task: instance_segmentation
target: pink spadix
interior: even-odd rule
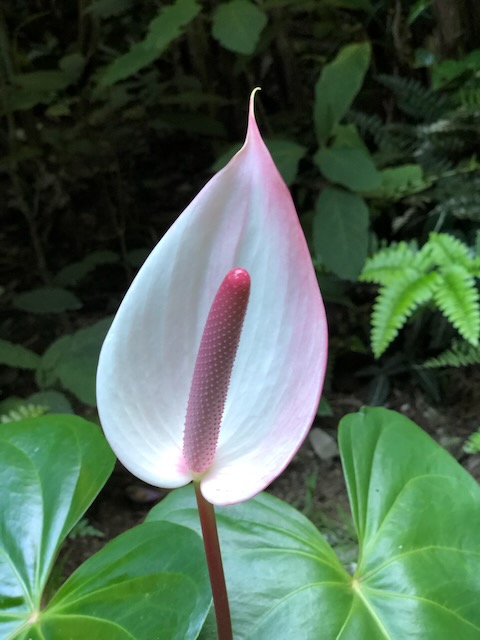
[[[201,340],[195,364],[186,413],[183,447],[184,459],[192,472],[201,473],[207,470],[212,463],[215,455],[228,389],[250,294],[250,276],[244,268],[236,268],[229,271],[220,285],[209,312]]]

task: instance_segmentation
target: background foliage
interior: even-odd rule
[[[8,312],[0,323],[0,360],[5,392],[4,415],[16,406],[15,395],[55,410],[95,404],[93,380],[99,348],[119,300],[148,252],[206,180],[233,155],[244,135],[247,96],[254,86],[262,87],[257,113],[267,144],[295,198],[328,306],[332,329],[332,369],[347,355],[361,357],[364,375],[372,380],[372,400],[380,402],[388,391],[390,378],[401,373],[416,376],[430,393],[439,395],[438,380],[427,366],[478,363],[478,230],[480,173],[477,158],[480,121],[480,50],[475,49],[476,18],[470,15],[463,0],[446,21],[443,1],[295,0],[170,1],[86,0],[65,4],[50,0],[21,1],[0,6],[0,103],[1,129],[0,190],[2,206],[2,300]],[[372,277],[371,267],[400,250],[421,256],[432,246],[432,237],[460,243],[469,267],[430,260],[415,276],[399,262],[396,275]],[[450,287],[422,288],[423,282],[447,282]],[[463,38],[454,35],[453,18],[460,25]],[[381,290],[357,282],[379,282]]]

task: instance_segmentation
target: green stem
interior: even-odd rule
[[[213,505],[206,500],[201,493],[199,482],[194,482],[196,496],[204,543],[211,585],[216,618],[218,635],[218,640],[233,640],[230,612],[220,548],[214,509]]]

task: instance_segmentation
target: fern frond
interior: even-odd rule
[[[397,244],[393,244],[386,248],[379,251],[371,257],[367,259],[359,278],[360,281],[371,282],[382,285],[388,285],[400,278],[404,277],[405,268],[411,265],[415,258],[415,253],[411,246],[405,242],[401,242]]]
[[[33,418],[43,415],[48,412],[48,408],[44,406],[28,404],[26,405],[22,405],[12,410],[6,414],[0,415],[0,424],[3,424],[20,421],[24,419]]]
[[[427,88],[415,79],[381,74],[377,78],[383,85],[391,90],[395,94],[399,108],[406,114],[415,118],[423,120],[428,122],[438,118],[448,110],[449,106],[449,101],[445,96]]]
[[[379,357],[394,339],[407,320],[418,306],[430,300],[437,286],[439,275],[435,272],[420,275],[415,269],[408,268],[403,271],[402,278],[395,281],[386,286],[382,287],[375,303],[371,320],[372,326],[371,337],[372,347],[375,357]]]
[[[443,153],[456,156],[474,153],[477,149],[477,144],[480,131],[480,118],[478,114],[474,112],[468,112],[461,109],[447,115],[448,117],[437,120],[429,124],[418,126],[417,131],[420,139],[427,141],[437,150]]]
[[[455,367],[460,367],[478,364],[480,364],[480,347],[475,347],[466,341],[456,340],[452,344],[451,348],[447,350],[435,357],[428,359],[423,365],[423,367],[428,368]]]
[[[480,309],[478,292],[474,279],[464,267],[458,264],[443,268],[439,271],[440,280],[433,294],[433,298],[440,310],[466,340],[474,346],[478,345],[480,328]]]
[[[439,217],[443,219],[450,216],[462,219],[468,219],[476,221],[480,221],[480,193],[466,194],[461,193],[438,203],[430,213],[431,216]]]
[[[465,443],[463,449],[467,454],[473,454],[480,453],[480,429],[476,432],[472,433],[468,439]]]
[[[362,139],[370,137],[377,145],[380,145],[383,135],[385,124],[377,114],[367,114],[360,111],[350,110],[347,119],[355,124]]]
[[[445,233],[432,233],[429,236],[428,245],[433,259],[438,266],[460,265],[468,271],[473,267],[473,261],[468,246],[452,235]]]

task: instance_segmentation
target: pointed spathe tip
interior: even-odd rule
[[[250,136],[254,137],[256,136],[260,138],[260,133],[256,122],[255,113],[255,97],[258,91],[262,91],[260,87],[255,87],[252,91],[250,95],[249,104],[248,125],[247,132],[247,141]]]

